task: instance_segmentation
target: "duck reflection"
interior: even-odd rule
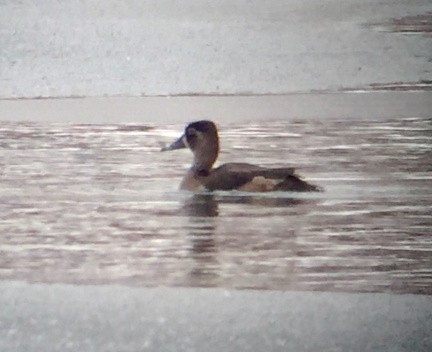
[[[208,287],[217,285],[218,273],[220,272],[216,254],[216,247],[214,234],[216,229],[215,219],[219,214],[219,210],[218,203],[215,199],[212,194],[195,194],[185,202],[183,206],[183,210],[188,219],[188,236],[191,244],[190,249],[190,258],[195,262],[189,274],[189,285],[193,286]]]
[[[291,198],[284,197],[278,198],[273,198],[251,195],[218,195],[211,193],[200,193],[194,195],[186,200],[183,205],[183,211],[188,219],[188,235],[190,242],[190,258],[195,262],[189,274],[190,285],[194,286],[207,287],[218,286],[220,271],[220,264],[218,260],[218,253],[215,233],[217,229],[217,224],[220,213],[220,205],[229,204],[249,205],[263,207],[294,207],[305,202],[305,199]]]
[[[293,207],[305,203],[309,200],[290,197],[269,197],[254,195],[235,195],[231,194],[227,195],[216,195],[212,193],[198,193],[200,194],[195,194],[184,203],[183,210],[185,214],[192,220],[196,218],[209,217],[217,217],[219,214],[219,205],[228,204],[233,204],[250,205],[264,207]]]
[[[194,194],[191,198],[187,199],[183,206],[183,209],[186,215],[193,221],[197,218],[210,217],[216,217],[219,215],[218,204],[219,203],[215,198],[213,194],[209,193],[201,193],[199,194]]]

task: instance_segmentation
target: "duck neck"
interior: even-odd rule
[[[195,154],[194,156],[194,160],[191,168],[194,174],[194,175],[201,176],[208,176],[208,175],[214,164],[216,160],[218,154],[216,149],[213,153],[199,154]]]
[[[212,168],[214,161],[208,160],[204,160],[200,159],[198,160],[194,160],[194,162],[191,168],[195,176],[208,176],[209,173]]]
[[[199,147],[198,147],[193,150],[194,158],[193,163],[191,169],[196,176],[208,176],[218,156],[219,152],[219,143],[217,134],[212,137],[207,137],[204,142],[201,143]]]

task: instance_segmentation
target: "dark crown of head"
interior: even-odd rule
[[[187,130],[188,128],[192,128],[198,131],[203,132],[207,132],[212,129],[215,129],[215,126],[213,122],[212,121],[204,120],[200,120],[202,121],[197,121],[192,123],[187,126]]]

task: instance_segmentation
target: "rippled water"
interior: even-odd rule
[[[141,285],[215,286],[314,290],[381,291],[424,293],[432,294],[432,119],[409,118],[383,121],[351,120],[268,122],[220,124],[222,149],[221,162],[240,161],[277,166],[288,165],[297,166],[301,175],[326,189],[322,194],[299,194],[281,193],[254,195],[232,192],[209,194],[193,194],[176,190],[191,157],[188,151],[159,152],[161,142],[169,142],[180,134],[183,125],[101,125],[26,123],[1,123],[0,132],[0,278],[24,279],[37,281],[91,283],[112,282]]]

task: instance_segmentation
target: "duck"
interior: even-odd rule
[[[241,162],[232,162],[223,164],[217,167],[213,167],[219,155],[219,136],[216,124],[210,120],[201,120],[190,123],[186,126],[183,134],[176,140],[172,143],[162,148],[161,151],[171,151],[185,148],[189,148],[193,155],[192,165],[187,171],[180,184],[180,189],[191,191],[199,191],[203,190],[210,191],[228,191],[235,190],[247,192],[263,192],[280,191],[303,192],[320,192],[324,190],[320,187],[309,183],[303,180],[295,173],[295,169],[291,167],[284,167],[272,168]]]

